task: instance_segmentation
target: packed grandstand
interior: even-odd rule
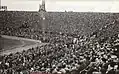
[[[47,74],[119,74],[119,21],[119,14],[115,13],[91,13],[81,12],[83,13],[75,12],[49,12],[45,13],[45,33],[41,30],[42,26],[40,14],[39,12],[16,11],[3,11],[1,12],[0,13],[0,34],[3,35],[13,36],[26,38],[31,39],[39,40],[43,42],[44,43],[49,43],[47,44],[42,46],[38,46],[34,48],[31,48],[25,51],[14,53],[12,53],[8,55],[4,55],[0,56],[0,74],[29,74],[35,72],[37,72]]]

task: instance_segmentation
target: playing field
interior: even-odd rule
[[[18,47],[22,45],[22,42],[20,40],[10,39],[5,38],[1,37],[0,40],[0,47],[2,51],[2,49],[6,50],[10,50],[10,49]]]
[[[19,51],[25,50],[29,48],[34,47],[34,45],[37,46],[35,45],[40,45],[41,43],[34,40],[27,39],[23,38],[20,38],[8,36],[2,36],[4,37],[0,37],[0,54],[7,54],[12,52],[13,53],[18,52],[16,51],[21,52]]]

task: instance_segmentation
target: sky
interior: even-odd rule
[[[119,12],[119,0],[46,0],[46,11],[63,11],[64,13],[65,9],[67,11],[82,12]],[[12,11],[16,10],[14,11],[38,11],[39,9],[39,5],[41,2],[41,0],[1,0],[1,5],[3,6],[7,6],[8,8],[8,10]]]

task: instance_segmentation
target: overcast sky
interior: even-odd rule
[[[64,10],[69,11],[84,12],[119,12],[119,1],[117,0],[104,0],[106,1],[102,0],[46,0],[46,10],[49,11],[66,11]],[[41,0],[1,0],[1,4],[7,6],[8,6],[8,10],[13,10],[22,11],[20,10],[25,11],[38,11],[39,7],[39,5],[41,2]]]

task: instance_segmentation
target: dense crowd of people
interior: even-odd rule
[[[78,37],[68,36],[70,35],[59,33],[61,34],[49,34],[53,37],[50,38],[52,39],[51,43],[40,47],[32,48],[26,51],[16,53],[12,53],[9,55],[7,55],[1,56],[0,65],[0,72],[4,74],[4,73],[8,74],[19,73],[24,74],[22,73],[40,72],[55,74],[92,74],[96,73],[101,74],[118,74],[119,72],[119,57],[117,45],[119,37],[119,35],[118,34],[112,37],[109,37],[106,41],[104,38],[99,41],[93,40],[95,39],[95,35],[89,38],[85,36]]]
[[[73,33],[82,35],[86,34],[85,35],[92,33],[90,32],[95,32],[95,31],[100,29],[108,24],[113,24],[114,20],[118,19],[119,15],[115,13],[88,13],[84,12],[86,13],[76,12],[49,12],[45,13],[46,22],[45,25],[47,26],[45,26],[47,31],[51,31],[67,33]],[[16,28],[20,27],[20,26],[24,25],[28,26],[32,28],[37,28],[35,27],[40,28],[42,25],[41,20],[41,16],[40,12],[35,12],[19,11],[21,12],[17,11],[11,11],[7,12],[3,11],[4,12],[0,12],[0,21],[1,19],[0,25],[1,25],[0,27],[2,27],[2,25],[13,28],[13,27]],[[108,29],[113,30],[113,28],[111,27]],[[109,31],[105,32],[108,33],[108,32]]]
[[[13,36],[22,37],[39,40],[49,43],[47,44],[39,47],[31,48],[25,51],[14,53],[7,55],[0,56],[0,74],[29,74],[34,72],[38,72],[50,74],[119,74],[119,34],[116,34],[112,36],[106,37],[102,37],[99,39],[97,39],[98,34],[96,33],[91,34],[93,35],[87,35],[89,36],[77,34],[78,30],[76,34],[72,33],[79,29],[79,27],[73,25],[76,24],[85,24],[83,23],[79,23],[78,21],[82,22],[82,21],[90,25],[91,25],[90,19],[87,18],[95,18],[92,20],[96,20],[97,18],[94,16],[89,15],[86,13],[79,16],[80,13],[76,13],[68,14],[64,13],[60,14],[61,13],[56,13],[56,16],[53,12],[49,14],[45,14],[50,17],[45,19],[49,19],[50,23],[49,26],[51,30],[52,31],[46,31],[44,32],[35,30],[35,28],[30,27],[27,25],[22,23],[22,26],[18,26],[13,27],[11,26],[7,26],[7,24],[8,24],[12,24],[9,22],[5,23],[3,20],[2,24],[6,24],[5,26],[0,27],[0,34]],[[100,20],[105,19],[109,16],[103,17],[102,18],[103,13],[100,17]],[[5,15],[9,15],[11,16],[6,18],[14,17],[15,16],[9,13]],[[107,22],[111,22],[111,24],[116,24],[112,22],[114,21],[109,19],[108,19]],[[102,21],[104,22],[99,24],[106,25],[107,27],[105,20]],[[56,24],[52,24],[55,22],[60,26],[52,26]],[[22,15],[23,13],[27,16],[28,13],[21,12]],[[82,20],[77,18],[82,16]],[[98,28],[103,26],[98,24]],[[16,12],[11,12],[13,13],[18,16]],[[65,32],[66,30],[70,31],[70,33]],[[36,17],[31,16],[34,18],[34,22],[36,18]],[[60,18],[55,19],[58,15],[59,17]],[[69,22],[70,24],[69,29],[68,26]],[[93,15],[97,15],[99,13],[97,13]],[[106,30],[106,27],[102,28]],[[63,21],[66,23],[61,22],[59,21]],[[98,31],[99,33],[102,29]],[[29,13],[31,14],[30,16],[34,14]],[[57,29],[57,33],[56,30],[53,29]],[[84,17],[89,16],[86,18]],[[18,23],[13,22],[16,24]],[[50,21],[50,20],[52,20],[54,21]],[[97,20],[99,22],[101,21]],[[36,14],[38,13],[33,13]],[[108,15],[110,14],[105,14]],[[66,19],[64,20],[61,19]],[[74,23],[71,22],[76,22]],[[60,31],[63,30],[62,32]]]

